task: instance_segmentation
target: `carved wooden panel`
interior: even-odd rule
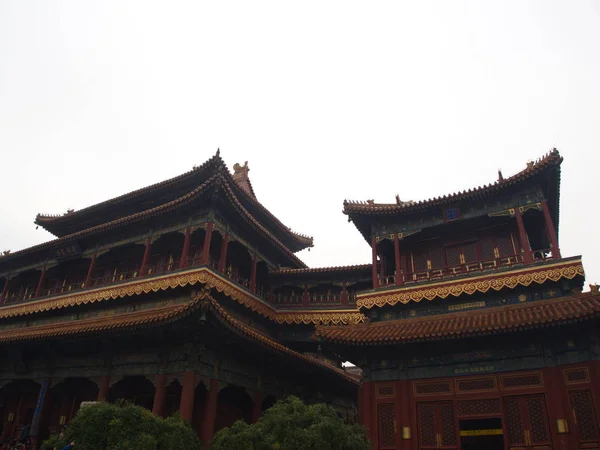
[[[505,376],[501,377],[501,385],[504,390],[514,389],[531,388],[529,387],[543,386],[543,379],[541,373],[528,373],[528,374]]]
[[[442,446],[453,446],[457,445],[458,440],[454,412],[454,407],[452,403],[445,403],[440,406],[440,416],[441,422],[440,427],[441,435],[441,439],[440,441]]]
[[[377,388],[377,395],[375,395],[379,398],[394,397],[395,395],[395,389],[393,384],[387,384],[383,385],[378,385]]]
[[[419,441],[420,446],[426,448],[433,448],[437,447],[437,435],[435,425],[435,404],[425,403],[419,403],[418,408]]]
[[[523,420],[521,412],[520,399],[517,397],[505,397],[504,404],[506,427],[508,434],[508,442],[511,447],[521,445],[525,445],[525,437]]]
[[[452,383],[449,381],[445,381],[443,382],[428,382],[414,383],[414,392],[415,396],[433,395],[442,394],[448,394],[452,393]]]
[[[462,379],[456,380],[456,391],[460,393],[461,392],[476,392],[493,391],[497,389],[496,377],[488,377],[486,378],[472,378]]]
[[[569,392],[569,396],[575,425],[580,442],[596,442],[600,441],[600,432],[598,428],[598,422],[591,390],[587,389],[583,390],[575,390]]]
[[[493,399],[460,400],[456,402],[456,412],[458,416],[484,416],[497,415],[502,413],[501,401],[498,397]]]
[[[504,407],[506,424],[506,428],[508,432],[508,443],[511,448],[550,448],[551,444],[551,437],[545,395],[543,394],[514,396],[504,398]]]
[[[531,396],[527,398],[527,403],[528,417],[530,425],[530,443],[534,444],[538,443],[539,444],[548,443],[550,440],[550,433],[545,399],[545,395],[537,395],[535,396]]]
[[[569,369],[564,370],[564,375],[566,384],[571,384],[586,383],[590,382],[589,372],[586,367],[577,368]]]
[[[378,427],[379,449],[396,449],[396,431],[395,408],[393,403],[387,403],[385,404],[378,404],[377,408],[378,422]]]

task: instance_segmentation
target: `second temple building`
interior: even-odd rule
[[[312,238],[291,231],[257,200],[245,163],[229,171],[219,153],[185,174],[89,207],[55,216],[38,215],[35,222],[57,237],[50,242],[0,256],[0,421],[3,440],[18,435],[22,427],[29,426],[34,445],[69,422],[84,401],[128,399],[164,417],[178,411],[208,445],[215,432],[239,419],[252,423],[278,399],[292,393],[307,402],[328,402],[344,420],[364,424],[374,449],[424,450],[429,449],[547,450],[600,449],[600,431],[597,412],[600,405],[600,295],[596,286],[584,293],[584,272],[580,256],[562,255],[558,240],[561,154],[555,149],[517,174],[474,189],[421,202],[344,202],[344,212],[372,250],[372,262],[358,266],[309,268],[294,253],[314,245]],[[357,367],[342,367],[347,360]]]

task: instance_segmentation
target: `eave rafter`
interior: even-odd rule
[[[174,289],[180,287],[199,285],[205,286],[229,297],[238,303],[270,320],[280,324],[314,324],[318,323],[335,324],[359,323],[365,320],[364,316],[356,309],[336,310],[310,310],[290,311],[278,310],[239,287],[206,267],[157,277],[132,281],[113,286],[108,286],[15,305],[5,305],[0,308],[0,319],[4,319],[29,315],[83,305],[112,301],[127,297]]]

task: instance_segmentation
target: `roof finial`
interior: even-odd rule
[[[498,169],[498,181],[500,182],[504,181],[503,175],[501,169]]]
[[[220,148],[218,148],[216,154],[217,157],[221,156],[220,155]]]
[[[396,200],[396,204],[399,205],[401,204],[401,201],[399,195],[400,194],[396,194],[395,198]]]

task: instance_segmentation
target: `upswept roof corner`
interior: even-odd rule
[[[230,173],[226,170],[217,170],[211,177],[191,191],[167,203],[134,214],[78,231],[68,235],[12,253],[2,258],[2,262],[31,252],[51,248],[100,232],[120,227],[126,224],[137,222],[153,216],[159,215],[185,205],[194,200],[207,191],[211,187],[221,187],[227,198],[240,214],[248,220],[251,226],[264,235],[283,251],[293,263],[300,267],[306,267],[305,263],[298,258],[294,253],[250,214],[237,198],[231,187],[232,179],[227,177]]]
[[[414,212],[433,206],[440,205],[459,200],[469,199],[494,193],[499,190],[525,180],[547,169],[555,167],[558,171],[563,159],[558,150],[554,147],[550,152],[535,161],[528,163],[525,169],[510,177],[506,178],[500,178],[493,183],[450,194],[432,198],[426,200],[402,202],[398,197],[396,203],[376,203],[372,200],[362,201],[344,200],[343,205],[343,213],[347,215],[373,215],[396,214]]]
[[[50,224],[64,222],[78,217],[87,212],[91,212],[98,209],[111,205],[117,205],[126,201],[134,199],[140,196],[175,184],[183,179],[187,178],[195,173],[199,172],[221,160],[219,149],[216,154],[199,166],[193,166],[192,170],[175,177],[144,187],[105,201],[77,210],[69,209],[65,214],[44,214],[38,213],[34,222],[37,225],[44,227]],[[46,229],[51,233],[53,231]]]
[[[248,176],[249,169],[246,162],[245,166],[234,164],[234,174],[232,175],[220,155],[220,150],[217,150],[216,154],[199,166],[194,166],[192,170],[175,177],[131,192],[76,211],[69,208],[67,213],[55,215],[45,214],[38,214],[34,222],[56,236],[61,237],[72,234],[64,231],[66,227],[92,214],[100,216],[99,212],[105,208],[113,208],[151,194],[157,191],[182,185],[181,183],[193,181],[193,177],[198,177],[212,167],[215,173],[220,173],[227,178],[231,185],[235,187],[238,194],[268,220],[273,224],[273,228],[285,238],[285,244],[293,253],[313,246],[313,238],[295,232],[285,225],[278,219],[257,200],[252,185]],[[203,179],[197,182],[204,183]]]

